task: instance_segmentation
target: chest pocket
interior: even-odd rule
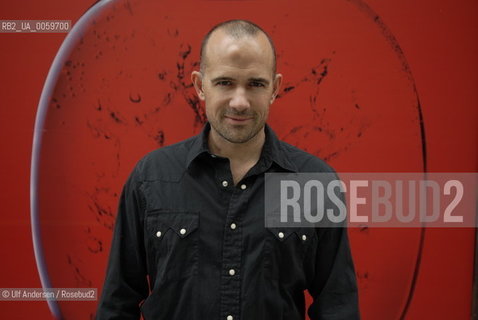
[[[304,273],[304,258],[311,253],[316,242],[317,236],[314,228],[266,228],[267,232],[265,262],[265,266],[267,273],[273,278],[280,279],[285,282],[288,278],[296,280],[301,277],[300,275]]]
[[[159,210],[146,212],[145,227],[145,239],[148,261],[149,274],[154,280],[155,284],[170,280],[178,280],[190,277],[197,272],[198,262],[199,214],[196,212],[186,212]]]

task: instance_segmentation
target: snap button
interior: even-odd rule
[[[237,228],[235,227],[237,227],[235,223],[232,223],[230,226],[230,228],[233,230]]]
[[[181,230],[180,228],[180,234],[182,235],[186,234],[186,229],[182,228]]]
[[[162,235],[161,231],[159,231],[156,233],[156,237],[159,237],[157,238],[161,237],[161,233]]]
[[[227,187],[228,185],[228,183],[225,179],[222,183],[223,187]]]
[[[284,233],[283,232],[279,232],[278,234],[279,238],[282,238],[280,239],[284,238]]]

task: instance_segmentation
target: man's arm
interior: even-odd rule
[[[317,229],[318,237],[318,244],[315,259],[315,276],[308,289],[313,298],[313,302],[308,310],[308,314],[311,320],[355,320],[360,319],[358,301],[358,295],[354,267],[351,255],[347,233],[347,229],[343,227],[337,227],[333,228],[325,228]]]
[[[114,231],[108,266],[104,285],[97,312],[97,320],[124,319],[134,319],[136,320],[140,318],[140,310],[139,305],[147,296],[149,291],[146,277],[147,273],[145,261],[145,252],[143,240],[143,218],[144,213],[142,197],[139,190],[140,185],[135,179],[135,172],[133,172],[124,187],[120,200]]]

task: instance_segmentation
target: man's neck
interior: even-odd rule
[[[247,172],[251,168],[257,163],[260,157],[265,140],[265,132],[263,128],[255,137],[244,143],[233,143],[226,140],[222,137],[211,127],[208,138],[209,149],[213,154],[230,159],[231,170],[234,180],[234,184],[237,184]]]

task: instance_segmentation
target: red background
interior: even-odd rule
[[[474,1],[462,1],[458,4],[448,0],[439,2],[425,1],[405,1],[390,3],[375,1],[367,2],[380,16],[397,39],[409,64],[419,95],[425,121],[426,141],[428,152],[428,170],[432,172],[464,172],[477,171],[477,151],[478,58],[478,4]],[[2,156],[0,170],[3,183],[0,199],[4,204],[0,219],[0,255],[3,259],[0,268],[0,287],[36,288],[41,286],[33,254],[30,223],[29,200],[29,181],[33,128],[39,98],[47,73],[55,55],[66,34],[0,34],[0,61],[2,74],[0,118]],[[428,229],[425,238],[421,269],[407,319],[469,319],[471,311],[473,267],[473,255],[475,247],[475,230]],[[92,3],[79,1],[74,4],[57,1],[21,1],[14,3],[1,2],[0,7],[0,19],[56,19],[77,21]],[[51,318],[47,305],[43,302],[0,302],[0,316],[10,319]],[[386,309],[387,305],[377,298],[360,301],[365,319],[375,319],[373,310]],[[376,268],[386,263],[364,251],[353,250],[357,260],[363,260],[370,255]],[[390,288],[386,278],[368,280],[367,286]],[[405,276],[395,272],[390,272],[390,281]],[[365,292],[365,284],[361,282],[361,290]],[[104,267],[98,265],[98,275]]]

